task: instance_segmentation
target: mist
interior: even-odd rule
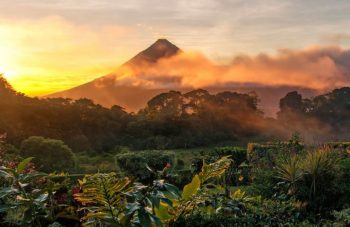
[[[350,51],[337,47],[313,47],[300,50],[291,50],[289,49],[279,50],[276,55],[260,54],[256,56],[240,55],[235,57],[225,64],[216,63],[204,55],[199,52],[182,52],[172,57],[161,59],[155,64],[129,65],[125,65],[110,76],[115,78],[116,85],[122,85],[141,86],[151,89],[158,88],[199,88],[217,86],[229,87],[240,86],[270,86],[274,87],[283,86],[291,86],[326,91],[338,87],[346,86],[350,81]]]

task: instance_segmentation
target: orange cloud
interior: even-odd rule
[[[115,73],[116,81],[117,84],[140,86],[145,86],[149,88],[165,88],[188,87],[198,88],[201,87],[239,85],[289,86],[293,86],[323,90],[348,85],[350,81],[350,51],[342,49],[338,47],[314,47],[301,50],[280,50],[277,55],[273,56],[262,54],[254,57],[246,56],[240,56],[236,57],[228,64],[217,64],[207,58],[202,54],[193,52],[189,53],[183,52],[174,57],[161,60],[157,64],[144,67],[123,67]]]

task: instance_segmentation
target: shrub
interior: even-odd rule
[[[213,207],[210,209],[195,210],[192,215],[181,219],[172,226],[213,226],[211,227],[222,226],[232,227],[241,226],[297,226],[301,222],[299,218],[299,210],[294,205],[292,201],[287,201],[283,202],[271,200],[263,200],[259,197],[246,197],[248,198],[239,200],[232,198],[225,204],[219,203],[220,208]],[[209,210],[213,210],[209,214],[207,213]]]
[[[326,211],[329,211],[337,207],[341,194],[340,184],[342,176],[342,172],[339,166],[339,154],[327,149],[319,149],[315,151],[308,151],[305,155],[301,155],[301,157],[292,156],[277,166],[277,177],[283,182],[288,184],[287,193],[304,202],[307,202],[308,206],[315,214]]]
[[[32,136],[22,142],[20,150],[22,157],[34,157],[33,161],[36,166],[43,171],[47,172],[58,171],[67,171],[74,167],[74,155],[71,149],[60,140],[50,139],[42,137],[36,136]]]
[[[181,188],[189,182],[190,182],[194,174],[190,169],[185,169],[183,170],[178,170],[174,171],[174,174],[170,175],[168,181],[169,179],[169,182],[175,185],[180,188]]]
[[[309,151],[301,164],[301,166],[303,173],[303,177],[298,196],[302,199],[309,201],[311,207],[320,212],[323,209],[329,209],[335,206],[339,200],[340,190],[339,185],[341,174],[338,164],[339,164],[339,159],[337,155],[330,150],[321,149],[316,151]]]
[[[276,173],[273,169],[269,169],[255,168],[252,173],[252,180],[251,189],[253,194],[260,195],[266,198],[272,198],[275,193],[274,187],[276,186],[279,181],[276,177]]]
[[[350,207],[350,165],[350,158],[349,157],[342,159],[339,163],[339,167],[342,173],[342,176],[341,181],[339,186],[341,189],[342,196],[341,200],[340,205],[347,207],[347,208]]]
[[[304,144],[300,140],[300,139],[297,135],[293,135],[289,141],[283,142],[274,142],[260,143],[262,144],[256,143],[249,143],[247,146],[247,158],[249,162],[256,166],[269,168],[273,167],[277,163],[277,159],[292,155],[299,154],[304,150]]]
[[[142,151],[140,152],[130,152],[118,154],[115,157],[116,164],[119,169],[126,175],[135,177],[142,182],[149,182],[153,180],[153,176],[152,172],[147,169],[147,165],[154,170],[162,170],[168,162],[172,167],[176,165],[175,153],[170,151]]]
[[[270,167],[274,165],[274,154],[278,153],[279,148],[277,143],[267,143],[263,144],[253,143],[249,143],[247,146],[247,158],[250,163],[257,167],[259,166],[262,167]]]
[[[333,214],[335,218],[335,222],[331,223],[333,227],[334,226],[349,226],[350,224],[350,208],[339,211],[334,211]]]
[[[0,141],[0,165],[8,166],[9,164],[14,163],[20,160],[19,152],[17,148],[10,144],[5,143]]]
[[[234,162],[235,167],[236,166],[238,166],[242,163],[247,160],[247,149],[246,149],[242,147],[231,147],[229,146],[225,147],[216,147],[214,150],[217,156],[221,157],[230,155]]]

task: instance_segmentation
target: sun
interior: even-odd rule
[[[7,70],[3,67],[0,66],[0,73],[5,79],[9,80],[13,80],[14,78],[14,72],[11,70]]]

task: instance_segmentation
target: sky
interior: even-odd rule
[[[239,55],[246,55],[254,57],[264,54],[271,56],[278,55],[279,50],[303,50],[311,47],[336,46],[345,49],[350,48],[350,1],[346,0],[198,0],[185,1],[181,0],[130,0],[126,1],[106,0],[0,0],[0,70],[16,89],[32,96],[43,95],[73,87],[104,75],[114,70],[121,64],[154,42],[157,38],[166,38],[184,50],[199,51],[215,62],[225,62]]]

